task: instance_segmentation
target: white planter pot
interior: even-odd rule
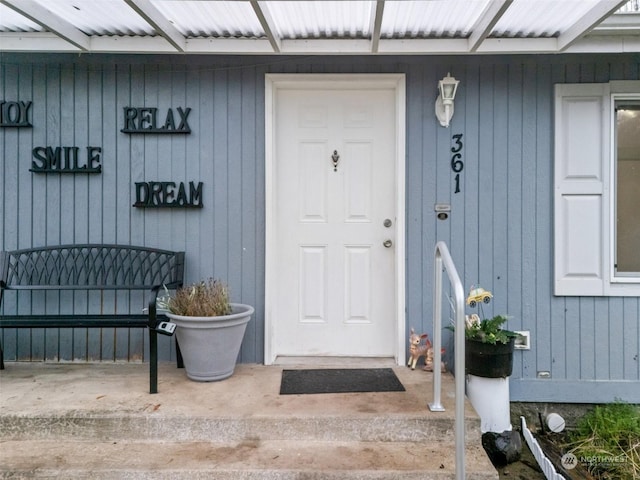
[[[246,327],[254,311],[252,306],[241,304],[231,304],[233,312],[229,315],[215,317],[192,317],[176,315],[171,313],[165,314],[177,325],[176,336],[182,354],[187,375],[192,380],[205,382],[222,380],[229,377],[233,374]]]

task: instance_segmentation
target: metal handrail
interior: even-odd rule
[[[454,263],[445,242],[440,241],[436,244],[434,256],[433,320],[434,356],[433,375],[433,402],[428,405],[431,411],[445,411],[441,403],[441,357],[440,353],[442,341],[441,327],[442,299],[442,276],[443,264],[453,291],[454,306],[455,347],[455,424],[456,480],[465,480],[465,446],[464,437],[465,433],[464,416],[465,386],[465,339],[464,294],[463,287]]]

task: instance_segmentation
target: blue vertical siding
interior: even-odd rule
[[[432,334],[433,249],[437,240],[447,241],[466,288],[479,283],[496,295],[483,314],[508,313],[511,328],[531,331],[532,350],[516,352],[512,389],[513,400],[568,401],[607,401],[616,396],[640,402],[640,304],[638,298],[553,297],[553,84],[639,79],[640,55],[613,55],[429,57],[270,57],[31,55],[1,54],[0,91],[3,100],[30,100],[33,129],[0,128],[1,248],[12,249],[34,245],[80,242],[131,243],[187,251],[186,275],[189,281],[212,276],[228,279],[234,301],[254,304],[257,313],[248,327],[240,355],[243,362],[262,362],[264,351],[264,212],[265,147],[264,74],[269,73],[405,73],[407,90],[406,177],[407,278],[406,287],[407,325]],[[8,360],[142,361],[149,353],[145,334],[126,330],[4,330],[1,336]],[[28,172],[34,146],[62,146],[101,146],[102,173],[98,175],[42,175]],[[204,181],[203,210],[133,209],[136,181]],[[191,135],[129,135],[121,133],[124,106],[157,107],[161,118],[168,108],[190,107]],[[433,113],[437,81],[449,72],[461,81],[450,128],[439,127]],[[94,295],[48,293],[45,308],[89,311],[102,301]],[[450,162],[454,134],[463,134],[463,165],[457,194]],[[434,204],[447,202],[453,207],[448,221],[436,220]],[[160,348],[162,359],[173,360],[175,355],[170,339],[163,338]],[[7,298],[4,309],[29,309],[31,304]],[[122,296],[116,304],[136,308],[142,299]],[[538,379],[538,372],[550,372],[551,379]]]

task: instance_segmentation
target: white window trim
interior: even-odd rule
[[[632,276],[615,276],[615,172],[616,144],[613,137],[615,130],[614,101],[629,95],[640,96],[640,81],[613,81],[606,84],[566,84],[556,85],[555,100],[554,233],[554,294],[562,296],[640,296],[640,278]],[[573,122],[593,128],[597,125],[601,135],[595,142],[585,142],[591,144],[597,144],[596,148],[586,151],[580,148],[577,131],[572,129]],[[599,112],[593,115],[593,124],[583,118],[571,117],[571,105],[578,105],[582,100],[590,104],[589,112]],[[591,230],[578,231],[583,221]],[[584,168],[579,160],[581,155],[585,156]]]
[[[616,203],[615,199],[617,172],[617,144],[615,140],[616,123],[615,106],[616,101],[628,99],[640,100],[640,81],[618,81],[610,83],[610,133],[609,181],[611,196],[609,200],[609,236],[610,240],[609,257],[610,272],[609,280],[611,284],[640,284],[640,276],[631,274],[629,275],[616,275],[615,265],[616,261],[616,249],[617,241],[616,237],[617,233],[616,228]]]

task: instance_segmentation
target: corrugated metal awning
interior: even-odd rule
[[[377,1],[295,0],[0,0],[0,51],[84,52],[279,54],[425,54],[600,52],[640,52],[640,0],[385,0]]]

